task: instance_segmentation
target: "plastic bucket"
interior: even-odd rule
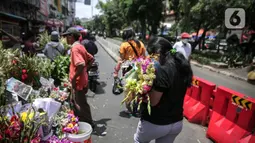
[[[68,140],[69,140],[76,143],[91,143],[91,138],[92,128],[90,124],[84,122],[80,122],[78,123],[79,125],[79,132],[83,132],[80,134],[67,134],[67,136]]]

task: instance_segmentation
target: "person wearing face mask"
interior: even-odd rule
[[[187,60],[190,60],[191,50],[192,49],[190,43],[188,43],[188,41],[190,37],[191,36],[187,33],[185,32],[181,34],[181,41],[175,43],[173,47],[174,48],[178,51],[176,52],[182,53]]]

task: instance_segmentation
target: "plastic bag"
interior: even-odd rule
[[[18,95],[20,97],[26,101],[27,101],[27,100],[29,97],[33,89],[31,86],[27,85],[20,81],[14,78],[11,78],[7,80],[6,85],[6,90],[12,93],[14,93]]]
[[[119,78],[115,78],[114,80],[113,89],[112,90],[113,94],[118,95],[122,93],[123,91],[123,86],[120,79]]]

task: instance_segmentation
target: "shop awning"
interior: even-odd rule
[[[60,27],[64,26],[64,23],[62,21],[55,19],[50,19],[45,22],[47,26],[53,26]]]
[[[0,15],[4,15],[9,17],[21,20],[26,21],[26,18],[15,15],[9,13],[3,12],[0,11]]]

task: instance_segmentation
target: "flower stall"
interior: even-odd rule
[[[59,57],[53,62],[47,59],[34,56],[32,57],[22,54],[19,50],[5,49],[0,45],[0,110],[0,142],[7,143],[68,143],[77,142],[76,136],[81,137],[79,136],[86,137],[91,135],[92,127],[84,129],[78,119],[74,114],[72,110],[72,106],[69,104],[70,88],[70,84],[68,81],[68,76],[70,60],[69,56],[63,56]],[[41,36],[45,38],[41,40],[42,44],[46,44],[47,37]],[[65,47],[68,48],[68,44],[64,43]],[[61,42],[66,42],[63,38]],[[76,137],[76,141],[72,139]]]

